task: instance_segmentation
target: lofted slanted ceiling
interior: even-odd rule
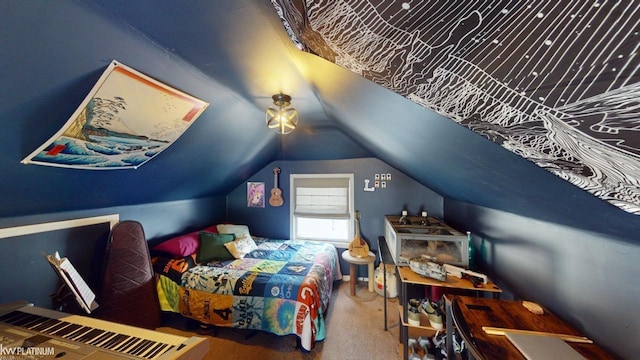
[[[377,0],[308,1],[290,0],[273,0],[293,41],[302,49],[320,55],[424,106],[438,112],[599,197],[632,213],[640,214],[640,168],[639,113],[637,103],[639,72],[637,24],[640,16],[640,8],[636,5],[605,1],[562,3],[546,2],[482,1],[453,2],[449,1],[408,2]]]
[[[299,27],[287,32],[276,9],[296,10],[292,3],[248,0],[199,1],[113,0],[59,1],[52,2],[11,0],[0,2],[0,64],[2,69],[0,111],[3,126],[0,158],[3,180],[0,185],[1,217],[139,204],[225,195],[272,161],[377,157],[449,199],[580,227],[598,226],[590,221],[596,213],[620,224],[636,220],[627,207],[626,211],[578,187],[509,150],[486,134],[506,134],[499,129],[483,128],[481,136],[461,124],[473,129],[473,121],[455,119],[449,108],[431,108],[384,82],[369,72],[357,72],[358,61],[349,64],[326,55],[340,48],[327,48],[322,58],[322,49],[306,43],[309,29],[321,39],[320,20],[337,18],[320,16],[306,29]],[[211,104],[175,143],[142,167],[134,170],[89,171],[20,164],[21,160],[57,132],[69,118],[113,59]],[[291,95],[300,115],[300,127],[291,134],[282,137],[266,129],[263,112],[271,103],[271,95],[282,92]],[[363,12],[371,11],[364,1],[306,2],[324,10],[361,3]],[[631,154],[624,165],[638,167],[636,154]],[[411,2],[389,2],[405,10]],[[541,128],[516,128],[524,133]],[[625,54],[636,54],[635,46]]]

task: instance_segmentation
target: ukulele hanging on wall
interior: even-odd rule
[[[360,213],[356,209],[355,216],[355,235],[349,246],[348,250],[350,255],[354,257],[360,258],[369,256],[369,248],[367,242],[361,237],[360,232],[359,222],[360,218]]]
[[[281,171],[279,167],[275,167],[273,171],[274,175],[274,186],[272,190],[271,188],[271,195],[269,199],[269,204],[274,207],[278,207],[282,205],[283,205],[284,201],[282,197],[282,190],[278,188],[278,175]]]

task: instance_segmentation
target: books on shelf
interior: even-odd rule
[[[43,254],[61,279],[65,284],[73,295],[78,304],[89,314],[99,306],[95,300],[96,296],[75,268],[69,259],[65,257],[62,259],[57,251],[53,254],[47,255]]]

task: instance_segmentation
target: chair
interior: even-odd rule
[[[112,228],[107,243],[104,258],[102,276],[102,283],[98,292],[97,300],[100,305],[95,314],[102,319],[119,323],[150,329],[155,329],[161,325],[161,311],[155,285],[154,275],[147,243],[142,226],[138,221],[121,221]]]

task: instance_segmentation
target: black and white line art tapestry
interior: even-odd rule
[[[290,35],[299,48],[325,58],[417,103],[449,118],[585,190],[631,213],[640,214],[640,53],[640,3],[629,1],[583,0],[579,1],[491,1],[287,0],[271,0]]]

